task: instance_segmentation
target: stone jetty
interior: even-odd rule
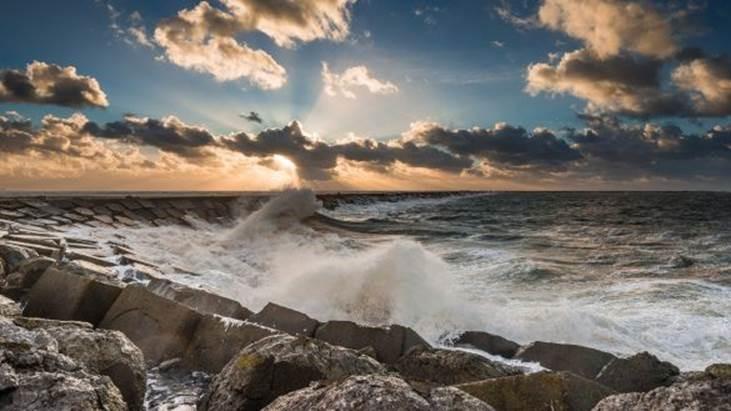
[[[411,328],[397,324],[374,327],[343,320],[325,321],[272,302],[255,313],[240,302],[175,282],[141,253],[120,242],[101,242],[72,235],[74,228],[128,228],[194,224],[197,219],[220,225],[235,219],[233,196],[181,197],[103,197],[0,198],[0,409],[19,410],[81,409],[86,410],[198,409],[203,410],[578,410],[731,410],[731,364],[717,364],[689,374],[647,352],[618,355],[589,347],[538,341],[523,345],[482,330],[466,331],[449,346],[433,346]],[[538,363],[544,370],[521,366],[521,362]],[[129,269],[122,273],[114,268],[122,264]],[[164,395],[166,387],[180,395]]]

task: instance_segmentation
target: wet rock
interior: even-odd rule
[[[186,370],[179,367],[166,368],[160,367],[154,367],[148,371],[147,379],[148,383],[145,401],[145,409],[159,411],[195,411],[200,400],[210,382],[210,376],[203,372]]]
[[[59,352],[56,340],[43,330],[29,330],[19,326],[6,319],[0,319],[0,408],[11,411],[42,410],[94,410],[117,411],[128,410],[119,390],[108,377],[93,374],[69,357]]]
[[[382,375],[361,375],[348,377],[344,380],[330,385],[316,384],[301,390],[282,396],[265,408],[266,411],[304,410],[318,411],[341,410],[368,411],[373,410],[385,411],[408,410],[418,411],[437,410],[451,410],[455,409],[473,411],[486,411],[493,410],[490,406],[475,398],[451,388],[443,388],[432,391],[431,395],[422,396],[404,381],[396,376]]]
[[[455,386],[484,401],[499,410],[532,411],[589,411],[602,399],[615,393],[612,390],[593,381],[568,372],[541,372],[539,373],[490,379],[472,383]]]
[[[108,376],[119,390],[131,410],[142,410],[145,393],[146,375],[143,354],[125,335],[117,331],[93,329],[90,324],[81,322],[66,322],[62,321],[20,317],[14,320],[15,324],[31,330],[43,330],[56,340],[59,352],[69,357],[92,373]]]
[[[186,349],[201,318],[201,314],[186,306],[162,297],[139,285],[129,285],[123,289],[99,324],[100,328],[122,331],[135,345],[141,349],[148,364],[155,365],[165,360],[184,356]]]
[[[267,337],[249,345],[233,358],[212,382],[206,395],[200,404],[202,410],[240,409],[238,410],[260,409],[281,395],[306,387],[314,381],[343,378],[351,375],[362,374],[385,373],[385,368],[373,359],[351,350],[306,337],[278,334]]]
[[[9,317],[13,317],[21,315],[21,309],[18,303],[4,296],[0,295],[0,316]]]
[[[671,363],[661,361],[656,357],[646,352],[643,352],[627,358],[616,358],[609,362],[595,378],[598,382],[615,390],[620,393],[635,392],[645,392],[661,386],[670,385],[675,377],[679,375],[679,369]]]
[[[198,323],[186,351],[183,361],[185,365],[191,369],[200,370],[212,373],[218,373],[242,348],[255,341],[276,333],[275,330],[255,324],[211,315],[204,315]]]
[[[358,350],[371,346],[375,351],[379,361],[386,363],[395,363],[399,357],[411,348],[418,345],[429,347],[428,343],[419,336],[416,332],[409,328],[397,325],[393,325],[387,328],[363,326],[350,321],[328,321],[316,329],[315,338],[340,346]]]
[[[731,410],[731,364],[718,364],[707,368],[705,372],[693,377],[666,387],[660,387],[646,393],[628,393],[610,396],[601,401],[593,410],[597,411],[653,411],[657,410],[670,411],[701,411],[710,410],[727,411]]]
[[[525,361],[538,362],[543,366],[552,370],[559,371],[570,371],[586,378],[595,378],[605,365],[617,358],[609,353],[583,346],[568,344],[562,344],[543,342],[535,342],[523,347],[516,353],[515,358]]]
[[[498,355],[507,358],[511,358],[516,354],[521,345],[497,335],[490,334],[485,332],[473,331],[467,331],[458,337],[454,342],[456,346],[464,346],[477,349],[494,355]]]
[[[215,314],[227,317],[243,320],[248,318],[252,313],[239,303],[233,300],[199,289],[192,288],[166,279],[153,278],[148,284],[148,288],[157,294],[164,297],[188,306],[204,314]]]
[[[414,347],[397,361],[394,365],[395,370],[407,380],[413,380],[427,383],[443,385],[452,385],[517,374],[521,374],[520,370],[512,367],[491,361],[476,354],[468,353],[463,351]]]
[[[274,303],[268,303],[263,309],[249,318],[248,321],[253,322],[285,332],[294,335],[302,335],[310,337],[314,336],[315,331],[320,323],[316,320],[311,318],[305,314]]]
[[[28,301],[23,314],[30,317],[38,317],[63,320],[85,321],[97,326],[123,289],[113,282],[66,272],[50,266],[33,286],[28,296]]]
[[[21,263],[27,259],[38,256],[38,253],[30,249],[25,248],[1,242],[0,243],[0,258],[3,262],[4,268],[6,273],[13,273]]]
[[[27,289],[32,287],[38,280],[46,270],[54,264],[55,260],[51,258],[42,256],[33,257],[22,262],[16,269],[16,273],[20,274],[22,281],[17,286]]]

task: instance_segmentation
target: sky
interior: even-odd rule
[[[51,1],[5,0],[0,7],[0,190],[275,190],[290,186],[306,186],[322,190],[451,190],[474,189],[517,190],[731,190],[731,3],[721,0],[397,0],[223,0],[195,1],[93,0]]]

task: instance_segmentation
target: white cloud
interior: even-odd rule
[[[371,93],[383,95],[397,93],[399,90],[395,84],[387,81],[382,81],[373,77],[366,66],[361,65],[348,68],[341,74],[331,72],[327,63],[323,62],[322,75],[325,93],[331,96],[341,95],[347,98],[356,99],[356,94],[355,89],[359,88],[363,88]]]

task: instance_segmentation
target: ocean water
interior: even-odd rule
[[[241,197],[238,222],[225,226],[196,222],[194,228],[171,227],[92,231],[83,234],[105,239],[122,240],[180,281],[236,298],[255,311],[271,300],[301,310],[319,319],[350,319],[371,324],[397,323],[411,326],[435,344],[446,344],[463,330],[485,330],[524,343],[537,340],[582,344],[624,355],[646,350],[687,370],[700,369],[714,362],[731,362],[731,193],[486,193],[420,197],[403,194],[346,196],[328,200],[325,208],[310,190],[290,190],[264,203],[258,198]],[[185,274],[175,267],[183,267],[200,275]]]

